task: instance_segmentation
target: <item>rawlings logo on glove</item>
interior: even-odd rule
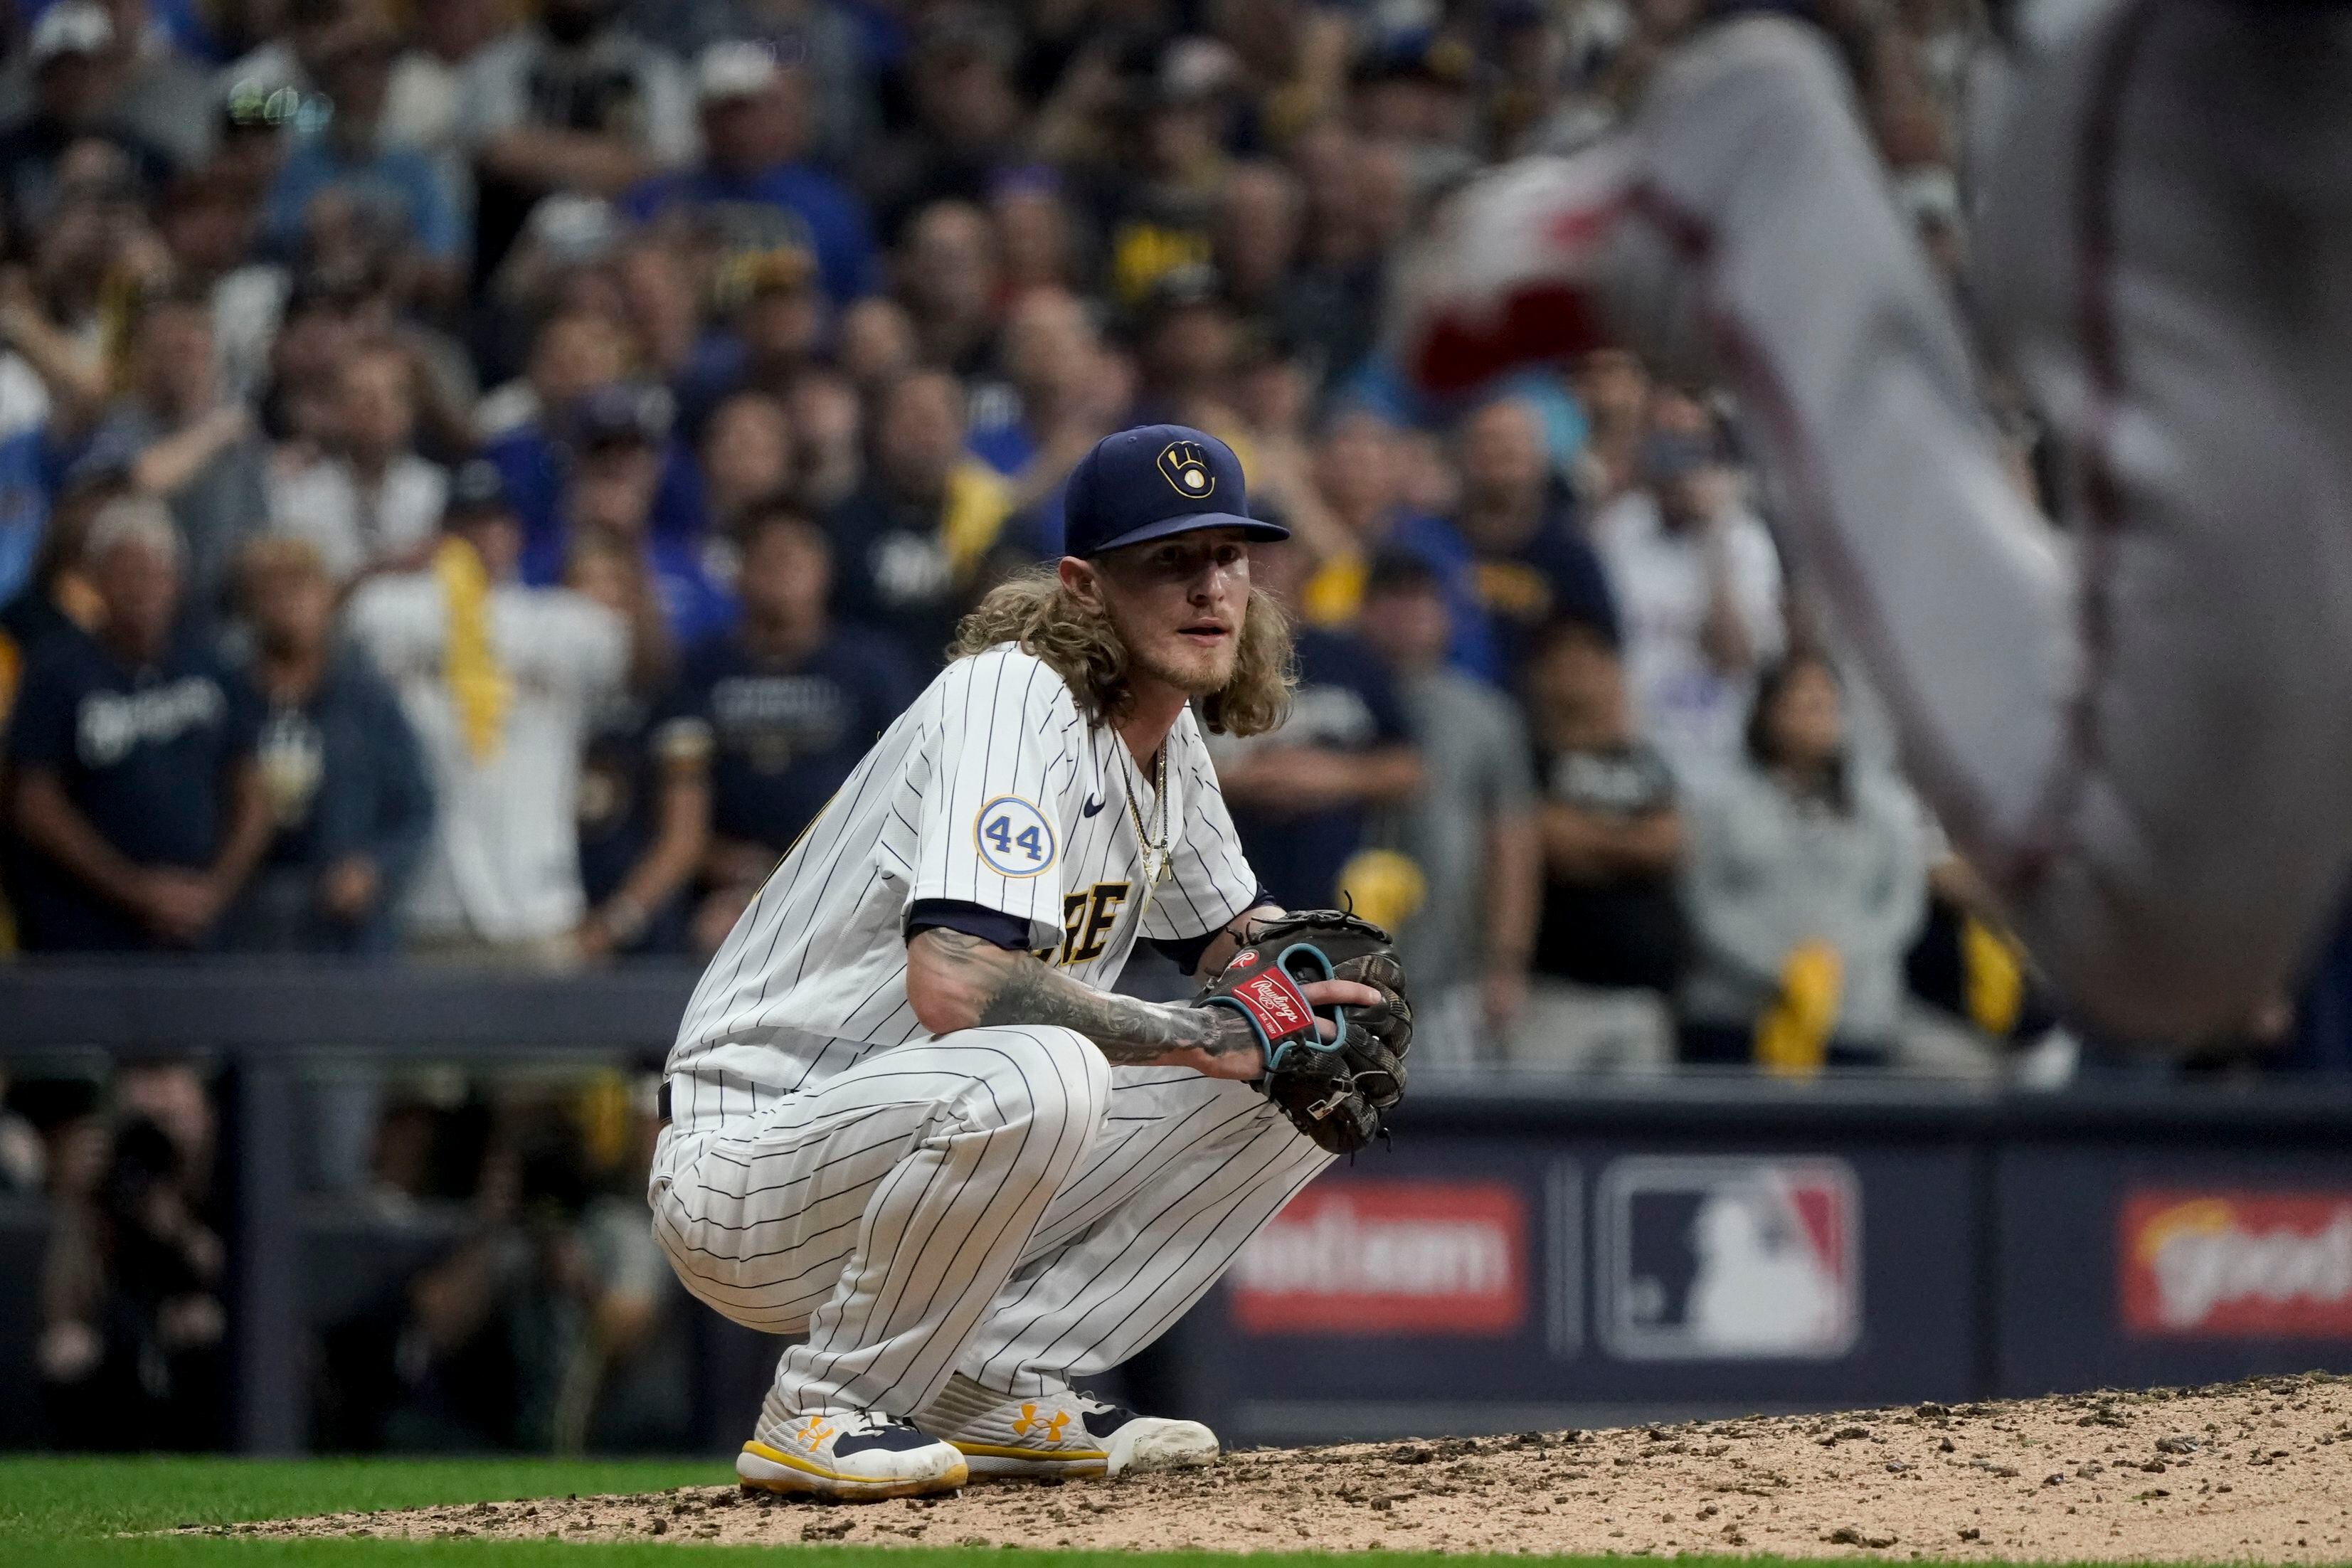
[[[1385,1113],[1402,1099],[1406,1079],[1402,1059],[1412,1040],[1412,1009],[1403,991],[1404,973],[1385,930],[1337,910],[1293,913],[1266,921],[1197,999],[1200,1005],[1225,1006],[1242,1013],[1265,1050],[1267,1070],[1258,1086],[1301,1131],[1331,1153],[1351,1153],[1385,1131]],[[1333,1026],[1333,1037],[1326,1039],[1301,985],[1333,979],[1355,982],[1381,992],[1379,1005],[1325,1009],[1320,1017]]]

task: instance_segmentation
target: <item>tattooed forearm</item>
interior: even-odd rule
[[[1100,992],[1050,969],[1031,954],[1008,951],[961,932],[935,927],[917,936],[928,977],[954,989],[960,1000],[956,1010],[981,1026],[1039,1024],[1067,1027],[1095,1041],[1111,1062],[1126,1065],[1202,1065],[1205,1060],[1233,1058],[1259,1050],[1254,1036],[1240,1015],[1229,1009],[1153,1003]]]
[[[982,1024],[1044,1023],[1070,1028],[1096,1041],[1112,1062],[1144,1066],[1167,1060],[1170,1051],[1193,1049],[1213,1056],[1257,1048],[1255,1037],[1242,1016],[1230,1009],[1149,1003],[1136,998],[1099,992],[1057,973],[1031,957],[1010,972],[981,1015]]]

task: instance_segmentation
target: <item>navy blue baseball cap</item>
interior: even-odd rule
[[[1287,527],[1249,516],[1241,463],[1227,444],[1200,430],[1175,425],[1158,425],[1120,431],[1100,440],[1071,470],[1065,491],[1066,552],[1083,558],[1180,533],[1223,528],[1240,530],[1249,539],[1271,542],[1288,538]]]

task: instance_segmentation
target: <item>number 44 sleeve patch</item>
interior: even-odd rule
[[[977,853],[989,868],[1008,879],[1024,879],[1039,875],[1053,864],[1056,851],[1055,837],[1046,816],[1034,805],[1021,797],[1006,795],[989,800],[975,816],[973,828]]]

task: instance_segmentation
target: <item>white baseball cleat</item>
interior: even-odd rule
[[[744,1487],[773,1492],[824,1496],[845,1500],[873,1500],[953,1490],[967,1483],[970,1474],[964,1457],[953,1447],[901,1418],[864,1412],[848,1411],[803,1414],[764,1422],[738,1456],[735,1470]]]
[[[924,1420],[965,1457],[974,1476],[1025,1478],[1103,1476],[1212,1464],[1219,1456],[1220,1443],[1212,1429],[1195,1421],[1144,1416],[1067,1388],[1033,1398],[1015,1398],[984,1387],[958,1374],[923,1413]]]

